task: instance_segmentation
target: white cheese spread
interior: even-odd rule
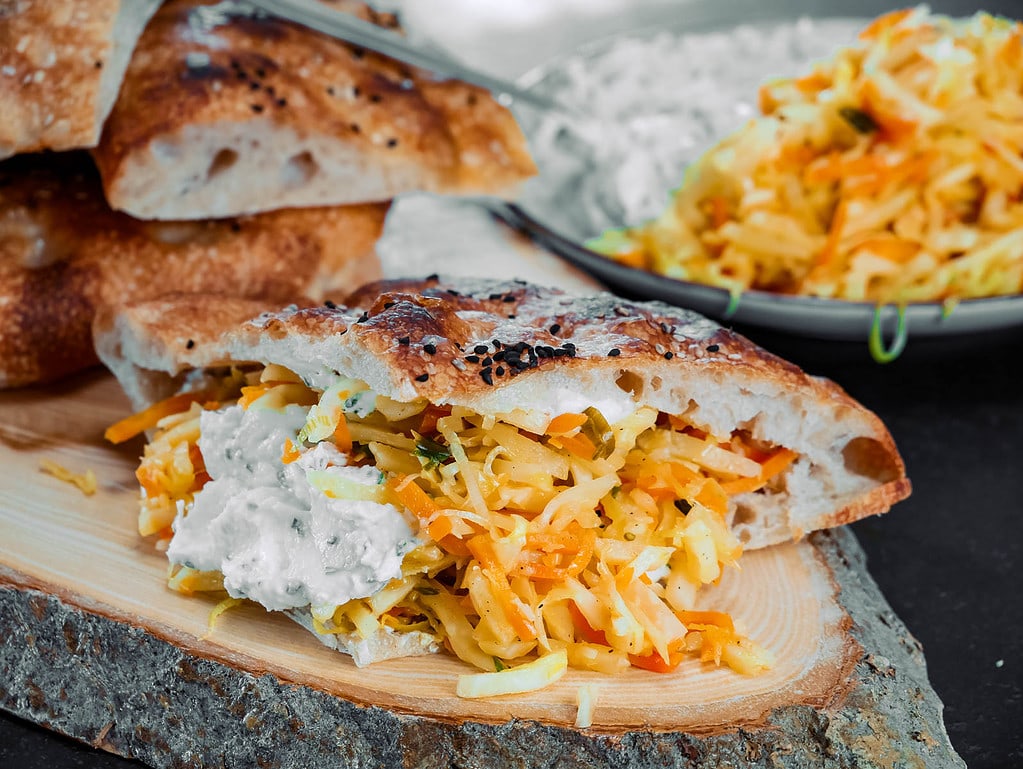
[[[306,409],[292,404],[281,411],[253,406],[247,409],[237,406],[201,414],[199,444],[210,478],[189,507],[178,512],[168,553],[171,562],[206,571],[221,571],[230,596],[250,598],[273,610],[340,604],[375,593],[390,580],[401,576],[401,557],[418,543],[407,521],[395,506],[371,501],[332,498],[309,483],[306,472],[319,470],[334,474],[350,483],[374,486],[382,479],[376,468],[345,466],[346,458],[332,443],[320,443],[289,465],[281,460],[285,439],[293,440],[306,421]]]

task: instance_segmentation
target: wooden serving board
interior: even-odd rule
[[[874,761],[878,745],[856,737],[856,723],[879,719],[870,729],[890,745],[911,732],[929,737],[908,743],[931,755],[953,756],[940,721],[940,702],[901,703],[905,685],[929,693],[921,657],[871,583],[851,585],[861,555],[852,537],[823,537],[747,554],[704,598],[706,607],[730,611],[747,634],[776,654],[777,664],[766,674],[750,678],[693,659],[668,676],[635,669],[614,677],[572,670],[554,686],[528,694],[468,701],[454,695],[457,676],[471,669],[446,654],[381,662],[361,669],[285,617],[249,606],[228,611],[209,629],[210,601],[176,594],[165,587],[166,559],[136,534],[137,486],[133,475],[141,444],[113,448],[101,439],[104,428],[130,411],[114,379],[96,372],[60,386],[0,393],[0,676],[0,707],[124,755],[137,755],[154,765],[302,766],[313,760],[335,765],[412,765],[437,751],[443,765],[549,763],[558,754],[588,756],[587,765],[697,765],[734,754],[795,756],[785,767],[818,753],[823,741]],[[95,471],[100,488],[92,497],[40,470],[42,460],[52,460],[74,472]],[[592,728],[576,729],[577,693],[587,683],[598,687]],[[892,635],[882,653],[870,631],[877,615],[885,619],[875,630]],[[824,734],[844,722],[849,735]],[[862,603],[871,607],[868,616],[856,616]],[[279,735],[267,748],[267,734]]]

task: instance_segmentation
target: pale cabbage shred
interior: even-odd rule
[[[1023,180],[1023,146],[1018,129],[1023,116],[1023,24],[981,13],[963,21],[930,15],[925,5],[878,18],[852,46],[843,47],[801,77],[769,81],[761,88],[761,115],[719,143],[689,168],[665,211],[649,222],[596,239],[592,246],[614,257],[673,277],[725,287],[735,292],[753,289],[880,303],[945,301],[949,312],[957,300],[1023,292],[1023,206],[1018,193]]]
[[[436,437],[452,455],[442,460],[417,446],[426,400],[403,404],[373,393],[363,383],[345,378],[321,392],[309,390],[287,369],[273,365],[242,378],[259,391],[245,407],[305,415],[289,417],[291,438],[282,441],[281,453],[305,471],[313,493],[393,505],[408,483],[416,483],[434,502],[429,512],[402,510],[419,543],[403,556],[400,573],[370,594],[338,604],[320,602],[309,607],[319,633],[356,633],[367,638],[381,630],[433,632],[460,658],[497,676],[468,680],[460,687],[463,697],[534,688],[558,678],[568,666],[610,673],[623,671],[636,658],[677,659],[682,650],[752,675],[770,666],[771,654],[737,633],[715,628],[687,632],[678,614],[694,609],[698,586],[718,580],[724,568],[735,563],[742,549],[720,515],[694,499],[706,475],[725,479],[755,476],[760,466],[711,437],[700,438],[656,426],[658,413],[652,408],[633,409],[610,426],[614,448],[602,459],[583,459],[561,448],[558,436],[542,440],[506,422],[458,407],[436,419]],[[139,531],[167,538],[175,515],[186,517],[195,504],[196,469],[193,464],[203,408],[194,403],[188,411],[163,419],[138,471],[144,487]],[[674,494],[659,499],[632,483],[648,462],[675,462],[691,480],[686,503],[676,507]],[[332,457],[341,466],[357,458],[343,456],[331,442],[341,422],[367,461],[390,483],[369,485],[326,471]],[[185,592],[224,589],[222,573],[173,565],[169,584]],[[588,540],[593,553],[582,566],[565,569],[571,547]],[[465,544],[482,534],[491,560],[483,564]],[[524,662],[557,654],[540,666]],[[591,631],[580,632],[579,614]],[[439,545],[427,532],[440,530]],[[544,552],[544,541],[556,543]]]

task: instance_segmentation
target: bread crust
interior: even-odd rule
[[[0,122],[0,159],[19,153],[46,149],[59,150],[96,146],[104,120],[111,109],[134,46],[147,20],[158,8],[160,0],[48,0],[44,2],[11,2],[0,4]]]
[[[514,117],[485,91],[457,80],[439,80],[382,56],[272,17],[228,14],[198,0],[170,0],[145,30],[95,155],[111,205],[143,218],[182,219],[229,216],[286,206],[332,205],[389,199],[412,188],[438,192],[507,193],[536,171]],[[396,28],[395,18],[348,0],[327,3],[384,27]]]
[[[218,290],[248,296],[289,299],[302,295],[319,296],[326,290],[352,286],[381,277],[373,247],[383,227],[387,204],[315,209],[296,209],[216,221],[186,222],[143,222],[111,210],[105,203],[95,170],[86,153],[22,156],[0,163],[0,388],[52,380],[99,362],[92,348],[91,325],[95,308],[104,304],[152,298],[168,291]]]
[[[197,296],[134,305],[96,320],[97,349],[138,407],[174,391],[187,371],[235,360],[287,365],[313,386],[325,387],[339,374],[360,378],[376,391],[403,402],[422,396],[437,404],[463,405],[485,415],[494,415],[539,434],[555,415],[595,405],[610,412],[625,401],[627,408],[650,406],[680,416],[718,436],[745,429],[756,439],[791,448],[800,454],[779,488],[733,496],[729,519],[746,548],[762,547],[881,512],[911,492],[894,440],[879,419],[831,381],[814,377],[698,314],[657,303],[632,303],[606,293],[579,298],[519,282],[427,281],[384,281],[366,286],[350,296],[346,306],[277,307]]]

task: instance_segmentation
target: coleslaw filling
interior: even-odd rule
[[[214,401],[178,396],[178,412],[160,417],[137,474],[143,489],[139,529],[167,547],[172,563],[169,585],[184,592],[220,591],[257,600],[269,609],[308,607],[315,631],[369,638],[379,632],[427,632],[462,660],[495,675],[464,686],[467,697],[518,689],[561,675],[565,666],[614,673],[632,666],[667,673],[691,656],[753,675],[771,666],[771,654],[744,636],[727,613],[697,610],[697,591],[736,564],[742,549],[728,527],[729,496],[782,486],[796,452],[759,443],[741,431],[714,437],[683,419],[645,406],[609,422],[596,407],[560,414],[539,434],[463,407],[393,401],[353,379],[340,379],[323,391],[309,388],[294,373],[272,364],[261,370],[225,374],[235,393]],[[555,653],[562,663],[530,664]]]

